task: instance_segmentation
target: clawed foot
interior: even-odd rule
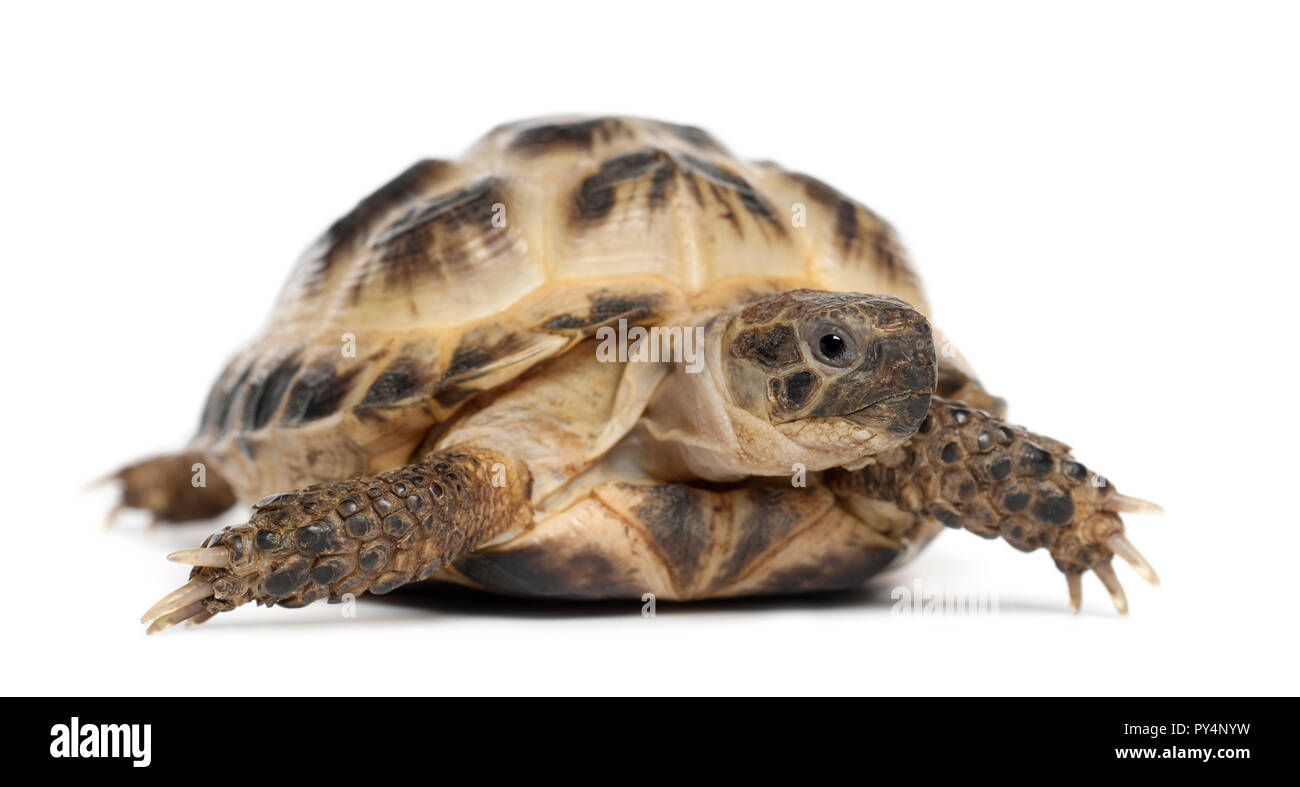
[[[169,560],[194,567],[189,582],[161,599],[141,619],[151,635],[185,621],[195,625],[248,602],[299,608],[323,598],[338,599],[347,593],[386,592],[440,566],[437,555],[420,538],[439,527],[442,504],[434,492],[446,493],[452,482],[400,471],[377,478],[317,487],[270,497],[255,506],[248,523],[212,534],[200,547],[179,550],[168,555]]]
[[[423,462],[376,475],[272,496],[256,504],[247,524],[226,528],[208,538],[200,547],[173,552],[168,559],[194,567],[189,582],[161,599],[141,618],[152,634],[182,622],[199,623],[247,602],[298,608],[325,598],[335,600],[365,592],[384,594],[408,582],[427,579],[480,544],[532,521],[526,491],[531,481],[525,472],[507,473],[507,483],[496,485],[492,467],[504,467],[501,457],[490,452],[438,453]]]
[[[895,502],[901,509],[936,519],[947,527],[966,529],[984,538],[1000,538],[1025,553],[1046,548],[1068,580],[1071,608],[1077,612],[1082,598],[1082,574],[1091,569],[1097,574],[1121,614],[1127,614],[1127,599],[1110,563],[1117,554],[1153,585],[1157,580],[1154,570],[1125,536],[1120,513],[1161,513],[1158,505],[1117,493],[1109,483],[1073,458],[1067,445],[1006,422],[988,412],[936,397],[914,440],[890,456],[857,471],[830,474],[832,488],[839,493]]]
[[[1119,513],[1158,514],[1164,513],[1160,506],[1138,498],[1126,496],[1103,487],[1097,491],[1101,499],[1096,512],[1079,520],[1051,549],[1058,568],[1066,574],[1071,611],[1078,613],[1082,600],[1082,576],[1089,568],[1095,573],[1107,590],[1117,611],[1122,615],[1128,615],[1128,602],[1122,586],[1111,564],[1112,556],[1119,556],[1143,578],[1155,586],[1159,585],[1158,576],[1150,564],[1125,536]]]

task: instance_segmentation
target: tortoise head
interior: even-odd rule
[[[936,356],[930,326],[925,317],[904,302],[891,296],[794,290],[753,302],[735,312],[722,337],[721,356],[724,382],[733,403],[799,442],[828,441],[856,443],[866,456],[895,446],[912,435],[925,417],[936,382]]]

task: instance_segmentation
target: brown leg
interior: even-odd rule
[[[1066,445],[1006,423],[988,413],[936,397],[918,433],[909,443],[859,471],[834,471],[828,475],[835,493],[895,502],[902,509],[987,538],[1000,537],[1023,552],[1046,548],[1068,580],[1072,609],[1077,610],[1081,597],[1080,576],[1090,568],[1098,575],[1121,613],[1127,612],[1127,602],[1109,561],[1116,553],[1127,561],[1145,578],[1155,583],[1155,572],[1126,539],[1119,512],[1157,513],[1159,506],[1119,494],[1111,484],[1073,459]]]
[[[154,522],[163,521],[181,522],[213,518],[231,508],[237,500],[229,484],[202,455],[194,452],[152,457],[123,468],[108,479],[122,482],[121,499],[112,514],[126,508],[143,509],[151,512]]]
[[[302,606],[323,598],[337,599],[348,593],[386,593],[412,580],[424,579],[478,547],[502,535],[531,527],[530,477],[523,467],[492,451],[462,449],[456,453],[432,452],[421,462],[369,477],[316,486],[273,496],[257,503],[247,524],[226,528],[208,538],[201,547],[173,553],[168,558],[194,566],[189,583],[163,598],[143,618],[151,634],[188,619],[199,622],[253,600],[262,605]]]

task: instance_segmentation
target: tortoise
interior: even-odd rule
[[[1121,512],[1156,512],[1157,506],[1125,495],[1073,458],[1067,445],[1005,422],[1005,402],[985,389],[962,356],[932,324],[922,287],[893,229],[875,213],[817,179],[765,162],[745,162],[700,128],[631,117],[550,117],[498,126],[455,161],[421,160],[356,205],[299,258],[262,334],[229,363],[211,388],[197,434],[184,450],[121,469],[122,504],[170,521],[212,518],[237,502],[257,500],[246,519],[168,557],[191,567],[190,580],[144,614],[149,633],[252,603],[293,607],[435,579],[508,595],[574,599],[684,600],[844,589],[911,558],[946,526],[1005,541],[1021,551],[1046,550],[1067,578],[1071,608],[1079,609],[1082,573],[1095,571],[1122,615],[1128,606],[1110,561],[1117,554],[1154,584],[1155,573],[1124,535]]]

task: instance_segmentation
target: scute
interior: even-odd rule
[[[366,198],[328,230],[299,260],[274,308],[266,333],[236,357],[213,386],[195,444],[220,460],[241,498],[389,467],[479,392],[502,384],[620,319],[643,323],[669,320],[697,306],[741,301],[779,290],[801,287],[895,294],[926,311],[924,298],[891,228],[867,209],[813,178],[737,159],[708,133],[694,127],[628,117],[557,117],[507,124],[491,131],[456,161],[422,160]]]

